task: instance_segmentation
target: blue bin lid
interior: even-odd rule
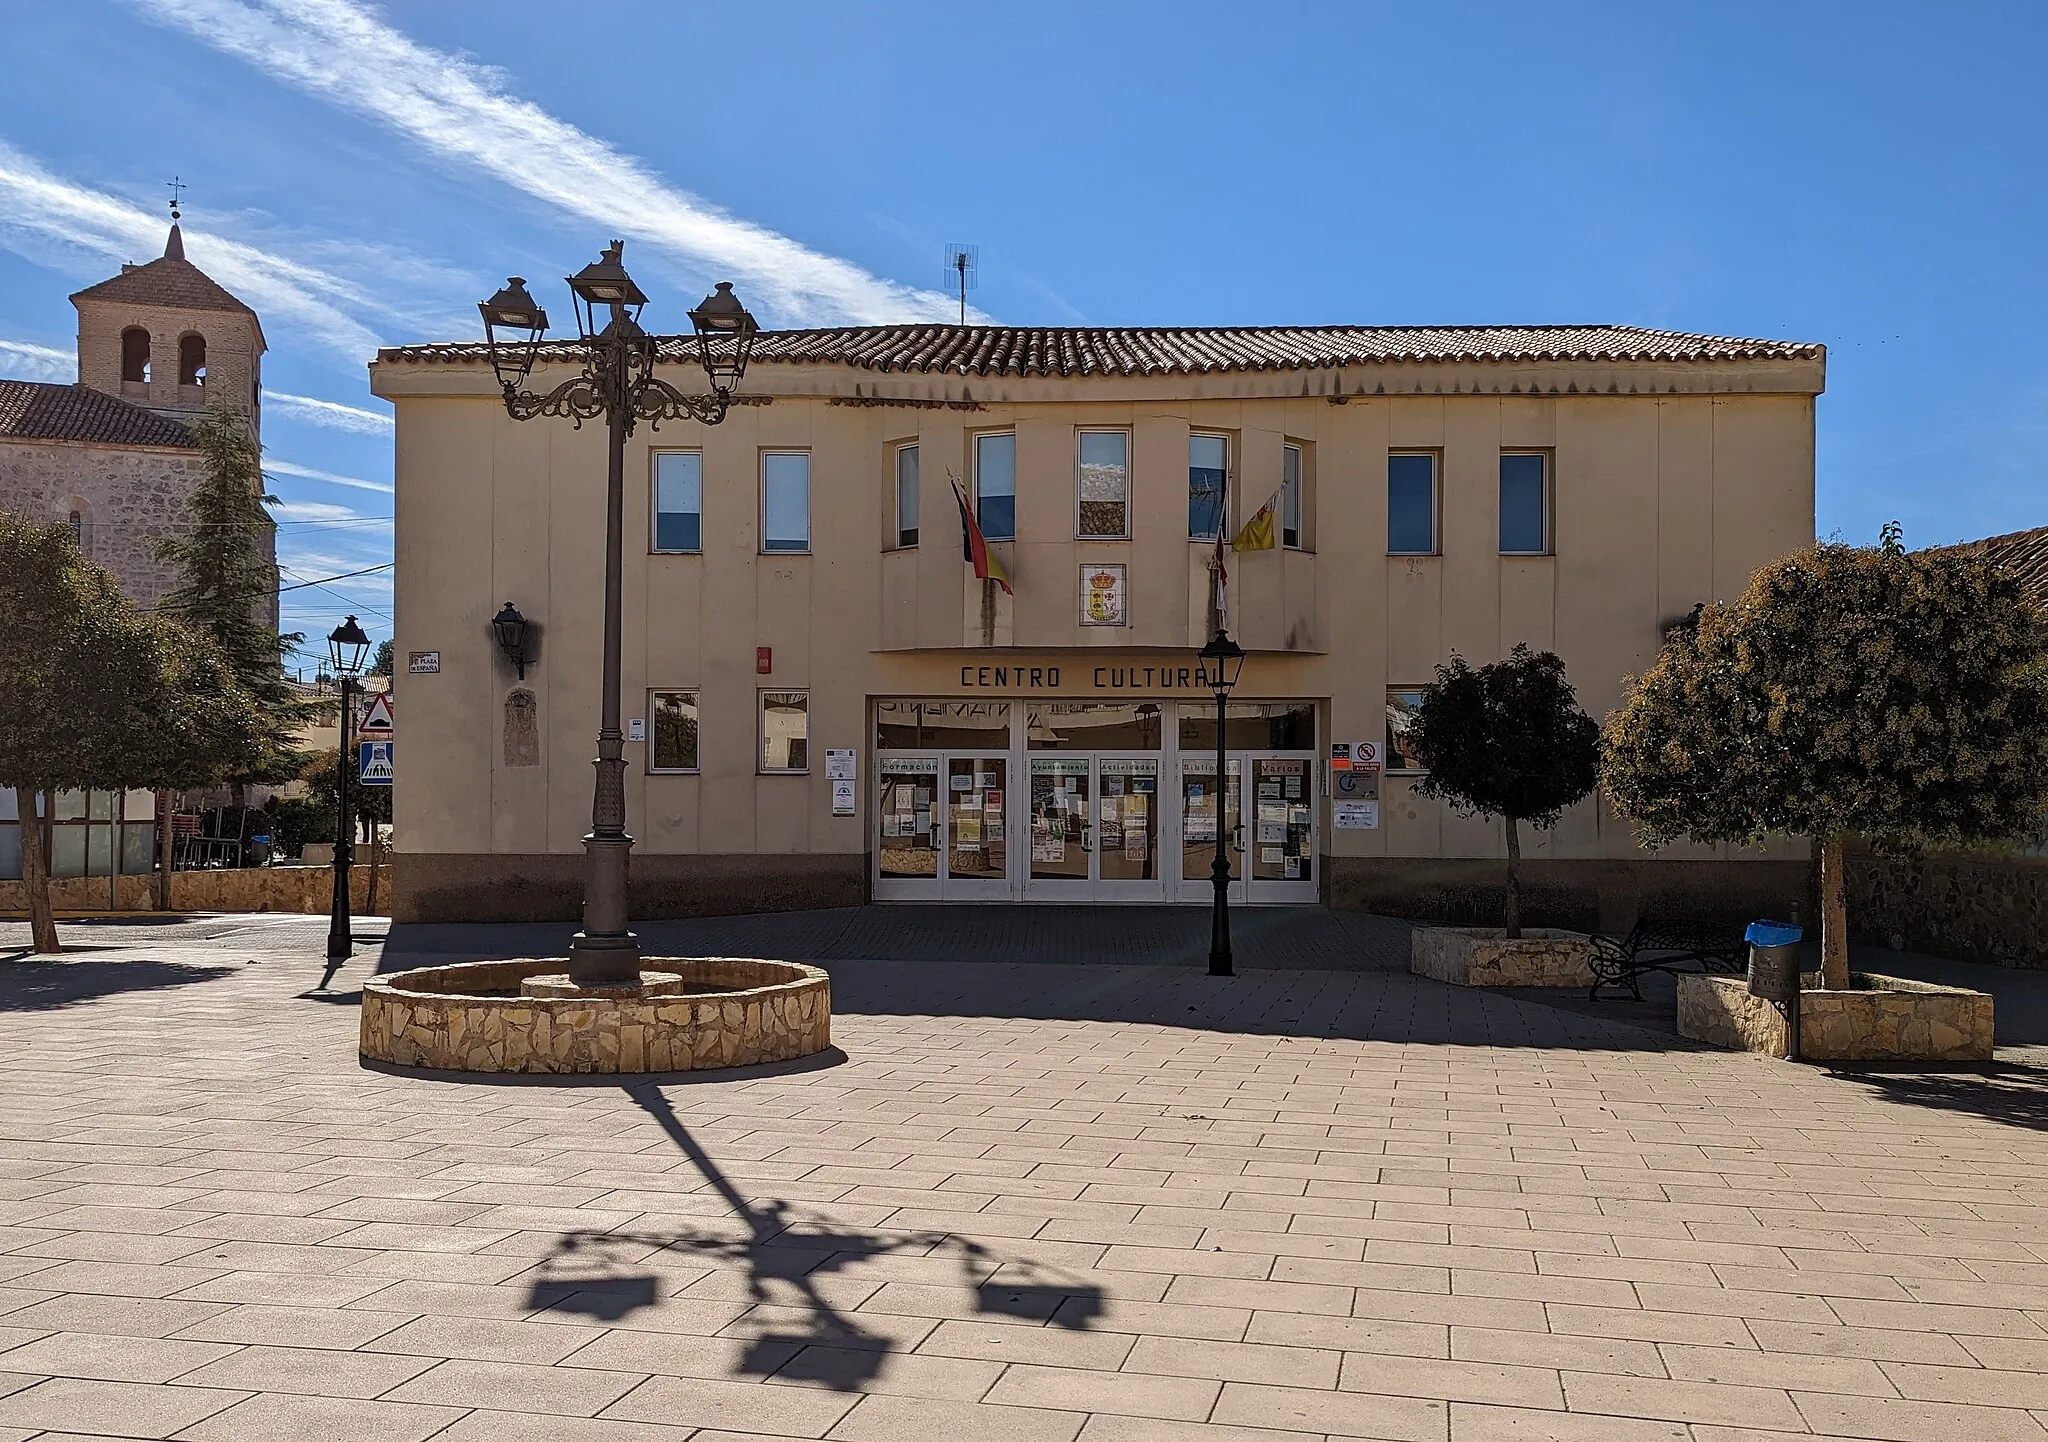
[[[1804,929],[1795,924],[1768,920],[1757,920],[1750,924],[1745,933],[1745,941],[1754,946],[1767,947],[1795,944],[1802,939]]]

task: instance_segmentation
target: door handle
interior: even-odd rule
[[[1232,828],[1232,849],[1241,854],[1245,852],[1245,827],[1242,822]]]
[[[1085,823],[1081,829],[1080,849],[1085,853],[1092,853],[1094,849],[1092,835],[1094,828],[1092,823]]]

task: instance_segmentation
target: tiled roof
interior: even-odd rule
[[[193,449],[196,445],[185,426],[138,406],[84,386],[0,379],[0,439],[50,440]]]
[[[876,371],[1022,376],[1185,375],[1219,372],[1313,369],[1381,363],[1448,362],[1680,362],[1820,360],[1825,348],[1816,344],[1716,336],[1608,325],[1546,326],[1131,328],[1047,328],[918,324],[761,332],[753,355],[757,362],[846,365]],[[379,359],[429,362],[485,359],[481,341],[386,349]],[[670,342],[665,359],[693,360],[688,343]],[[544,344],[543,354],[570,348],[572,341]]]
[[[84,299],[205,311],[230,311],[255,316],[254,311],[186,259],[167,256],[140,265],[125,266],[120,274],[73,294],[73,302]]]
[[[2039,609],[2048,612],[2048,526],[1965,543],[1949,549],[1982,553],[2017,575],[2030,601]]]

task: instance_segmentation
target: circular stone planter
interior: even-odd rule
[[[562,961],[558,958],[471,963],[420,969],[374,978],[363,989],[359,1051],[367,1059],[409,1067],[491,1073],[622,1074],[723,1068],[786,1060],[816,1053],[830,1045],[830,982],[825,970],[797,963],[743,958],[648,958],[646,990],[620,989],[562,994]]]

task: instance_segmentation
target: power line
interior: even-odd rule
[[[395,563],[383,563],[375,566],[311,580],[301,581],[292,585],[248,591],[240,594],[251,598],[287,592],[322,585],[326,582],[370,574],[393,569]],[[196,603],[186,603],[181,605],[164,605],[148,608],[151,613],[178,612],[192,609]],[[236,599],[232,595],[213,598],[217,600]]]

